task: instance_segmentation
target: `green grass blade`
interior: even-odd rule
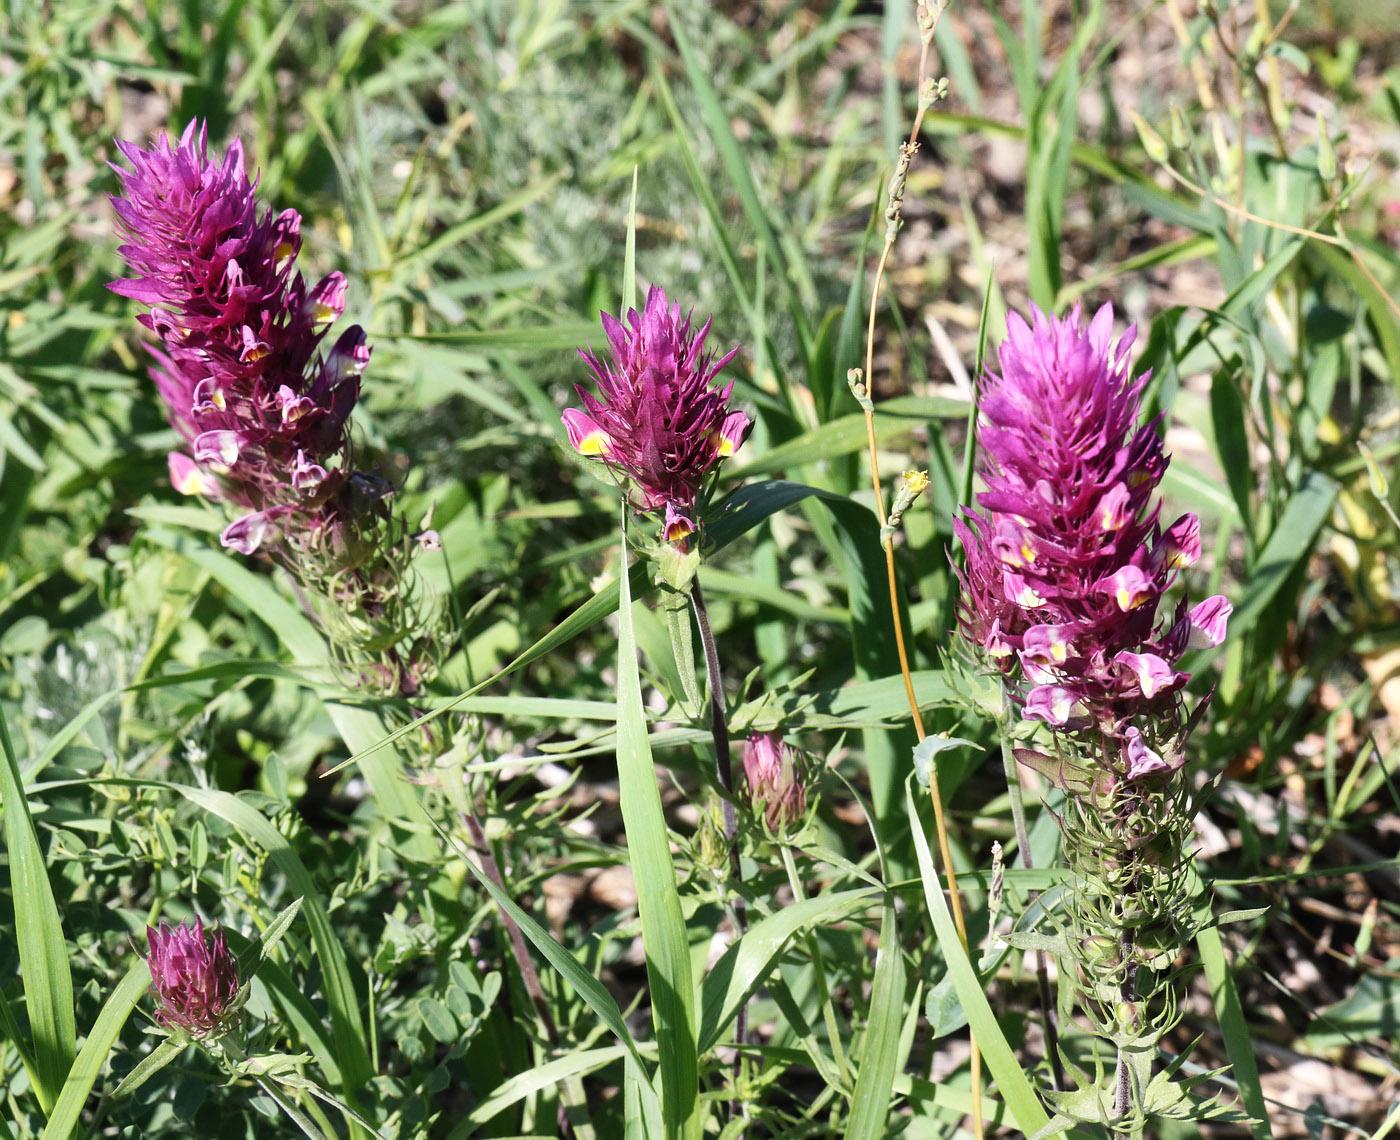
[[[645,1070],[639,1059],[630,1054],[625,1059],[624,1094],[624,1140],[662,1140],[664,1129],[660,1106],[653,1087],[646,1077]]]
[[[518,352],[545,353],[585,347],[599,336],[598,326],[592,321],[571,321],[516,328],[472,329],[427,333],[413,333],[378,330],[369,334],[373,341],[406,341],[450,345],[465,349],[472,348],[493,352]]]
[[[959,998],[978,1043],[988,1070],[995,1081],[1015,1126],[1029,1137],[1048,1123],[1048,1117],[1012,1050],[987,1000],[983,985],[961,944],[944,892],[943,883],[933,864],[927,838],[921,825],[912,793],[906,785],[906,800],[910,819],[915,822],[912,831],[925,897],[935,933]]]
[[[1253,1119],[1250,1127],[1253,1140],[1272,1140],[1273,1135],[1268,1119],[1268,1109],[1262,1089],[1250,1033],[1235,984],[1227,963],[1218,926],[1208,925],[1197,934],[1197,945],[1201,953],[1205,976],[1209,986],[1232,1069],[1245,1109]]]
[[[1244,533],[1253,553],[1253,522],[1252,499],[1256,475],[1251,467],[1245,408],[1235,376],[1231,369],[1220,369],[1213,375],[1210,392],[1210,407],[1216,454],[1226,475],[1226,480],[1244,525]]]
[[[636,274],[636,214],[638,187],[638,168],[634,165],[633,172],[625,248],[622,299],[620,319],[625,320],[626,311],[635,309],[637,305]]]
[[[1330,513],[1339,488],[1337,483],[1328,476],[1319,472],[1308,472],[1289,499],[1277,526],[1260,552],[1247,588],[1230,621],[1231,636],[1242,634],[1253,625],[1295,568],[1306,557],[1318,532]]]
[[[788,298],[788,307],[804,358],[808,355],[813,339],[813,334],[804,304],[815,300],[808,297],[799,298],[793,283],[800,281],[790,259],[778,240],[753,178],[750,161],[745,157],[731,126],[731,117],[724,109],[711,79],[709,70],[697,52],[676,13],[672,0],[665,0],[669,24],[693,90],[696,104],[734,191]]]
[[[626,1048],[620,1044],[575,1052],[557,1058],[535,1068],[508,1078],[476,1105],[448,1136],[447,1140],[466,1140],[493,1117],[505,1109],[534,1094],[549,1089],[563,1080],[588,1074],[627,1055]]]
[[[756,924],[730,946],[702,983],[700,994],[701,1009],[699,1047],[702,1053],[712,1049],[743,1003],[767,978],[777,957],[790,938],[803,931],[834,922],[861,908],[876,891],[872,888],[862,888],[806,900],[786,906]]]
[[[884,1135],[891,1107],[891,1094],[899,1058],[906,978],[903,955],[899,942],[896,912],[890,901],[885,907],[868,1019],[845,1140],[863,1140]]]
[[[660,1107],[654,1087],[645,1077],[645,1067],[631,1030],[627,1025],[615,1000],[602,983],[584,968],[575,957],[486,875],[464,851],[463,863],[501,909],[516,923],[524,935],[559,974],[590,1007],[627,1050],[626,1059],[629,1082],[634,1072],[639,1075],[637,1093],[628,1092],[630,1107],[634,1095],[639,1099],[637,1107],[640,1119],[653,1122],[660,1120]],[[660,1140],[659,1125],[650,1132],[639,1132],[640,1136],[654,1136]]]
[[[22,783],[22,778],[4,718],[0,713],[0,741],[4,754],[0,770],[0,803],[4,808],[5,840],[9,861],[19,959],[33,1044],[35,1093],[46,1116],[51,1111],[77,1054],[72,980],[61,920]]]
[[[867,443],[864,413],[853,413],[827,422],[773,448],[742,467],[726,473],[726,478],[738,481],[753,475],[792,470],[816,462],[854,453],[864,449]],[[939,418],[962,418],[968,416],[969,406],[965,400],[936,396],[902,396],[883,401],[876,407],[876,420],[883,446],[889,445],[900,433],[926,429],[928,420]]]
[[[81,1052],[72,1066],[40,1140],[71,1140],[79,1123],[81,1112],[103,1067],[132,1011],[150,984],[150,975],[145,959],[137,959],[104,1004]]]
[[[702,1130],[696,1038],[695,993],[688,943],[662,805],[653,763],[641,691],[629,576],[622,574],[618,612],[619,626],[618,704],[619,708],[617,759],[621,810],[638,900],[654,1025],[660,1057],[660,1087],[667,1138],[698,1140]],[[628,553],[624,540],[623,561]]]
[[[203,568],[272,628],[299,666],[325,668],[328,649],[314,626],[276,589],[272,581],[200,541],[157,528],[148,528],[142,536],[174,551]],[[326,709],[349,751],[361,759],[360,767],[377,805],[388,820],[417,829],[418,803],[413,789],[404,778],[397,753],[383,750],[384,725],[374,712],[326,702]],[[423,861],[433,860],[439,852],[430,835],[421,830],[411,830],[398,845],[403,855]]]

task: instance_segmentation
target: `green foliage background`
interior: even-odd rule
[[[724,1102],[742,1101],[752,1136],[952,1136],[968,1110],[967,1017],[999,1059],[989,1119],[1033,1133],[1040,1110],[1013,1057],[1039,1058],[1032,977],[987,934],[1055,872],[1007,871],[1009,897],[989,897],[992,839],[1010,842],[1010,811],[990,726],[941,672],[952,626],[951,512],[964,493],[965,425],[983,315],[994,339],[1008,309],[1112,301],[1138,325],[1153,410],[1169,415],[1171,506],[1200,512],[1209,547],[1191,592],[1225,591],[1236,605],[1229,642],[1194,661],[1198,689],[1217,688],[1195,763],[1222,783],[1199,824],[1201,872],[1221,908],[1271,909],[1201,937],[1183,1036],[1162,1043],[1168,1058],[1204,1035],[1188,1066],[1230,1063],[1255,1135],[1385,1135],[1396,1127],[1397,744],[1400,710],[1394,466],[1400,357],[1392,177],[1400,113],[1386,24],[1310,12],[1259,52],[1299,109],[1279,151],[1266,126],[1264,91],[1217,49],[1208,20],[1147,3],[955,4],[939,29],[936,52],[952,94],[928,115],[879,321],[875,382],[884,469],[929,468],[932,489],[908,518],[898,552],[920,691],[933,725],[975,742],[939,768],[981,958],[950,940],[918,813],[905,809],[910,746],[849,367],[859,363],[885,177],[913,110],[912,3],[661,5],[629,0],[311,4],[5,0],[0,44],[0,711],[9,727],[0,903],[0,1137],[298,1135],[264,1092],[191,1051],[128,1098],[111,1094],[152,1043],[136,953],[147,923],[206,915],[244,947],[297,897],[303,911],[259,972],[249,1005],[250,1048],[327,1087],[355,1111],[305,1098],[328,1134],[448,1138],[574,1135],[721,1135]],[[266,201],[303,212],[307,276],[341,268],[375,352],[355,424],[412,520],[431,518],[445,549],[423,572],[451,616],[445,668],[423,708],[405,709],[347,690],[280,578],[217,547],[222,516],[169,491],[164,456],[177,442],[158,408],[131,306],[104,287],[119,271],[111,213],[113,138],[143,140],[200,116],[218,147],[240,135]],[[634,168],[637,277],[714,316],[714,343],[745,345],[730,374],[757,427],[722,488],[756,483],[704,574],[728,678],[732,733],[779,723],[824,765],[823,806],[795,852],[810,899],[799,901],[772,845],[749,843],[750,934],[716,962],[724,898],[694,839],[709,760],[661,614],[643,603],[620,610],[616,495],[568,457],[560,423],[600,310],[618,311]],[[1375,162],[1336,220],[1312,121],[1319,106],[1346,172]],[[737,1090],[728,1086],[733,1013],[750,994],[751,1024],[766,1026]],[[1131,124],[1131,108],[1170,142],[1173,166],[1215,198],[1166,178]],[[466,815],[476,816],[509,890],[497,899],[478,874]],[[541,972],[536,1000],[511,953],[501,908],[522,924]],[[696,990],[659,996],[643,967],[638,924],[671,979],[693,974]],[[630,850],[673,857],[680,879],[620,875]],[[1294,1096],[1300,1057],[1323,1065],[1332,1099]],[[1255,4],[1224,5],[1227,45],[1248,45]],[[392,729],[471,690],[433,734]],[[1040,810],[1031,837],[1041,869],[1056,851],[1054,818]],[[660,802],[632,800],[649,751],[661,766]],[[667,1097],[677,1078],[699,1067],[700,1099]],[[1193,64],[1219,98],[1220,147]],[[638,702],[620,641],[641,648]]]

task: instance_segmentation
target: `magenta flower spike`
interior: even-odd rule
[[[204,931],[202,920],[196,918],[193,928],[183,923],[173,929],[163,922],[158,929],[147,927],[149,951],[148,964],[151,976],[150,992],[156,1003],[156,1019],[169,1029],[181,1029],[196,1039],[217,1036],[224,1031],[238,1007],[240,983],[236,963],[221,930]]]
[[[149,308],[139,320],[159,336],[151,372],[171,424],[187,440],[190,454],[171,455],[171,480],[180,492],[220,498],[248,512],[222,535],[223,544],[249,554],[286,529],[312,530],[348,477],[349,417],[359,395],[359,378],[369,358],[362,329],[348,329],[325,356],[319,351],[325,330],[344,311],[345,279],[335,272],[309,288],[294,265],[301,246],[300,217],[294,210],[259,212],[240,141],[234,140],[221,158],[209,155],[205,126],[192,121],[176,143],[163,135],[150,148],[118,143],[132,169],[113,166],[123,181],[123,194],[112,199],[127,241],[119,250],[136,275],[108,286]]]
[[[1135,328],[1113,343],[1113,309],[1105,304],[1084,328],[1078,306],[1063,320],[1032,309],[1032,324],[1013,314],[999,356],[1001,372],[983,377],[979,435],[986,490],[978,495],[979,511],[968,510],[953,525],[967,553],[959,620],[963,634],[1012,684],[1022,715],[1067,731],[1092,728],[1110,742],[1109,763],[1117,774],[1133,779],[1179,768],[1183,758],[1177,738],[1185,721],[1179,692],[1190,677],[1175,666],[1189,644],[1221,644],[1231,606],[1222,596],[1209,599],[1188,612],[1184,601],[1167,627],[1158,626],[1158,605],[1180,571],[1201,556],[1199,522],[1189,513],[1163,529],[1156,492],[1168,463],[1157,431],[1159,420],[1140,422],[1145,375],[1133,378],[1128,361]]]
[[[692,332],[690,315],[682,317],[679,303],[669,303],[663,288],[652,286],[641,314],[629,309],[626,325],[604,312],[601,319],[611,349],[606,359],[581,349],[580,353],[593,374],[598,395],[577,386],[584,409],[568,409],[562,416],[572,446],[581,455],[605,463],[631,484],[637,509],[646,512],[664,511],[663,534],[668,541],[681,542],[697,530],[696,501],[708,473],[741,445],[751,423],[745,413],[728,410],[733,383],[713,388],[711,382],[738,351],[736,347],[717,359],[703,348],[711,322]]]
[[[807,811],[806,792],[795,753],[784,741],[780,732],[750,733],[744,748],[742,761],[751,805],[756,813],[761,813],[771,833],[779,836],[801,820]]]

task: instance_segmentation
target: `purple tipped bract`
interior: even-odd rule
[[[147,927],[151,981],[150,992],[156,1003],[156,1019],[167,1028],[183,1030],[194,1037],[211,1037],[220,1034],[237,1011],[240,983],[236,963],[221,930],[204,931],[201,919],[196,919],[193,928],[183,923],[173,929],[163,922],[158,929]]]
[[[344,485],[349,445],[349,417],[359,395],[359,377],[369,356],[361,329],[350,328],[324,358],[319,350],[326,327],[344,311],[345,280],[334,272],[309,289],[294,264],[301,247],[300,217],[294,210],[259,212],[240,141],[234,140],[221,158],[209,155],[205,127],[192,121],[176,143],[162,135],[150,148],[118,143],[132,169],[117,168],[124,191],[112,200],[127,241],[119,249],[136,276],[112,282],[109,288],[150,308],[139,319],[159,337],[151,373],[172,424],[188,441],[191,459],[172,462],[172,478],[183,493],[216,494],[248,512],[246,524],[226,532],[224,544],[247,553],[275,534],[274,520],[300,512],[303,531],[319,522],[320,508]]]
[[[711,387],[711,382],[736,353],[736,348],[718,358],[703,350],[711,322],[692,332],[690,316],[682,317],[679,304],[670,303],[661,287],[651,287],[642,314],[630,309],[624,324],[605,312],[601,319],[611,349],[606,359],[580,350],[596,381],[597,396],[581,386],[577,388],[584,409],[569,409],[562,417],[572,445],[579,454],[607,463],[632,484],[640,511],[665,511],[665,536],[678,542],[695,529],[695,503],[708,472],[739,447],[751,423],[745,414],[728,409],[733,384]]]
[[[1157,421],[1139,422],[1146,376],[1132,377],[1128,360],[1135,329],[1113,341],[1113,310],[1106,304],[1084,328],[1078,306],[1063,320],[1032,309],[1031,324],[1012,314],[999,356],[1002,373],[983,376],[979,437],[986,490],[977,496],[981,511],[967,510],[953,525],[967,553],[959,620],[963,633],[1002,673],[1032,686],[1022,699],[1022,715],[1058,727],[1088,725],[1117,744],[1117,767],[1134,778],[1169,769],[1181,759],[1164,760],[1148,747],[1137,724],[1149,725],[1154,739],[1168,742],[1183,719],[1179,693],[1189,677],[1175,668],[1190,638],[1219,645],[1230,608],[1225,598],[1212,598],[1187,613],[1184,601],[1168,627],[1158,627],[1158,604],[1180,570],[1200,558],[1199,520],[1187,514],[1164,529],[1155,495],[1167,465]]]
[[[801,820],[807,810],[805,789],[796,754],[784,741],[780,732],[750,733],[743,751],[742,760],[750,802],[755,812],[762,815],[770,831],[780,834]]]

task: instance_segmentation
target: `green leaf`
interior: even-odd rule
[[[269,578],[256,574],[226,554],[200,542],[157,528],[148,528],[143,537],[176,552],[207,571],[274,631],[299,665],[309,668],[326,668],[328,653],[323,640],[313,624],[277,591]],[[420,810],[413,788],[403,777],[402,765],[396,752],[384,752],[384,726],[377,713],[328,702],[326,709],[347,747],[356,757],[376,804],[387,819],[416,828]],[[433,861],[439,852],[429,836],[420,830],[411,830],[399,844],[402,854],[421,861]]]
[[[464,851],[463,862],[469,871],[551,965],[597,1015],[628,1051],[628,1063],[644,1074],[645,1068],[631,1029],[627,1025],[613,996],[578,960],[483,872]],[[651,1103],[646,1112],[652,1119],[660,1111],[654,1088],[649,1081],[642,1079],[643,1099]]]
[[[622,312],[636,309],[637,303],[636,276],[636,215],[638,184],[638,168],[634,165],[628,216],[628,224],[625,247],[622,298]]]
[[[1272,1140],[1268,1106],[1263,1093],[1253,1047],[1253,1038],[1244,1014],[1237,990],[1226,960],[1218,926],[1206,925],[1197,932],[1196,942],[1201,954],[1205,977],[1210,989],[1220,1027],[1244,1107],[1252,1118],[1250,1129],[1253,1140]]]
[[[441,1002],[429,997],[421,997],[417,1003],[419,1015],[432,1037],[440,1043],[446,1044],[455,1040],[459,1033],[457,1022],[448,1009]]]
[[[757,923],[731,945],[703,981],[700,994],[701,1009],[699,1047],[702,1054],[713,1048],[746,1000],[768,977],[776,960],[789,939],[805,930],[834,922],[859,909],[877,892],[875,888],[861,888],[806,900],[786,906]]]
[[[751,225],[780,284],[786,293],[794,328],[805,351],[812,338],[806,312],[798,299],[794,284],[798,279],[791,261],[776,235],[753,178],[751,161],[744,155],[731,125],[731,117],[725,110],[711,80],[711,70],[696,52],[671,0],[665,0],[668,22],[693,90],[694,104],[699,111],[727,174],[729,183]]]
[[[592,322],[580,321],[550,325],[482,330],[460,330],[449,332],[415,334],[382,330],[368,334],[373,341],[409,341],[433,344],[447,344],[496,352],[522,352],[537,353],[556,352],[586,346],[599,336],[599,327]]]
[[[1342,1000],[1317,1012],[1306,1036],[1311,1049],[1324,1050],[1359,1046],[1372,1039],[1387,1043],[1393,1040],[1396,1025],[1400,1025],[1400,979],[1396,973],[1400,958],[1393,958],[1387,965],[1387,974],[1368,974],[1362,977],[1353,990]]]
[[[933,864],[927,838],[921,825],[911,790],[906,786],[906,799],[909,817],[915,823],[912,830],[924,893],[936,937],[969,1023],[978,1043],[988,1070],[997,1084],[1015,1127],[1027,1136],[1049,1124],[1049,1119],[1009,1044],[988,1002],[984,987],[962,945],[945,897],[942,881]]]
[[[1306,558],[1319,530],[1329,516],[1339,485],[1327,475],[1313,471],[1307,473],[1287,503],[1280,520],[1256,560],[1248,587],[1230,619],[1231,636],[1242,634],[1252,626],[1296,567]]]
[[[853,413],[825,423],[781,444],[744,466],[726,473],[725,479],[741,480],[754,475],[790,470],[822,460],[843,456],[862,450],[868,445],[864,413]],[[896,428],[911,431],[927,428],[928,420],[942,418],[964,418],[968,413],[969,404],[966,400],[928,396],[903,396],[886,400],[876,406],[875,416],[883,445],[889,443]]]
[[[619,708],[617,760],[621,807],[629,857],[637,893],[652,1010],[660,1061],[659,1082],[667,1138],[698,1140],[702,1127],[698,1089],[699,1075],[696,1040],[695,995],[687,935],[648,735],[640,684],[629,578],[623,575],[618,609],[619,643],[617,695]],[[621,557],[626,565],[627,548],[624,540]]]
[[[17,946],[30,1030],[33,1040],[34,1071],[30,1075],[42,1110],[51,1113],[76,1056],[76,1032],[72,981],[61,919],[27,801],[23,781],[4,717],[0,712],[0,741],[4,754],[0,769],[0,803],[4,810],[5,838],[14,906]]]
[[[189,1045],[188,1040],[176,1040],[166,1037],[123,1078],[111,1094],[113,1100],[121,1100],[141,1087],[154,1074],[175,1060]]]
[[[572,1052],[508,1078],[477,1103],[463,1120],[448,1135],[447,1140],[466,1140],[491,1119],[508,1107],[570,1078],[585,1075],[628,1055],[624,1046],[615,1045]]]
[[[104,1004],[92,1029],[72,1066],[40,1140],[71,1140],[79,1123],[81,1112],[105,1063],[134,1007],[150,985],[150,975],[145,959],[137,959]]]
[[[850,1115],[844,1135],[846,1140],[866,1140],[884,1135],[891,1107],[891,1093],[899,1058],[901,1026],[904,1018],[905,972],[902,949],[899,942],[896,912],[891,901],[885,905],[868,1018]]]
[[[1251,462],[1244,408],[1233,369],[1219,369],[1213,377],[1210,392],[1210,408],[1217,456],[1225,472],[1228,484],[1248,536],[1253,537],[1252,506],[1255,478]]]

